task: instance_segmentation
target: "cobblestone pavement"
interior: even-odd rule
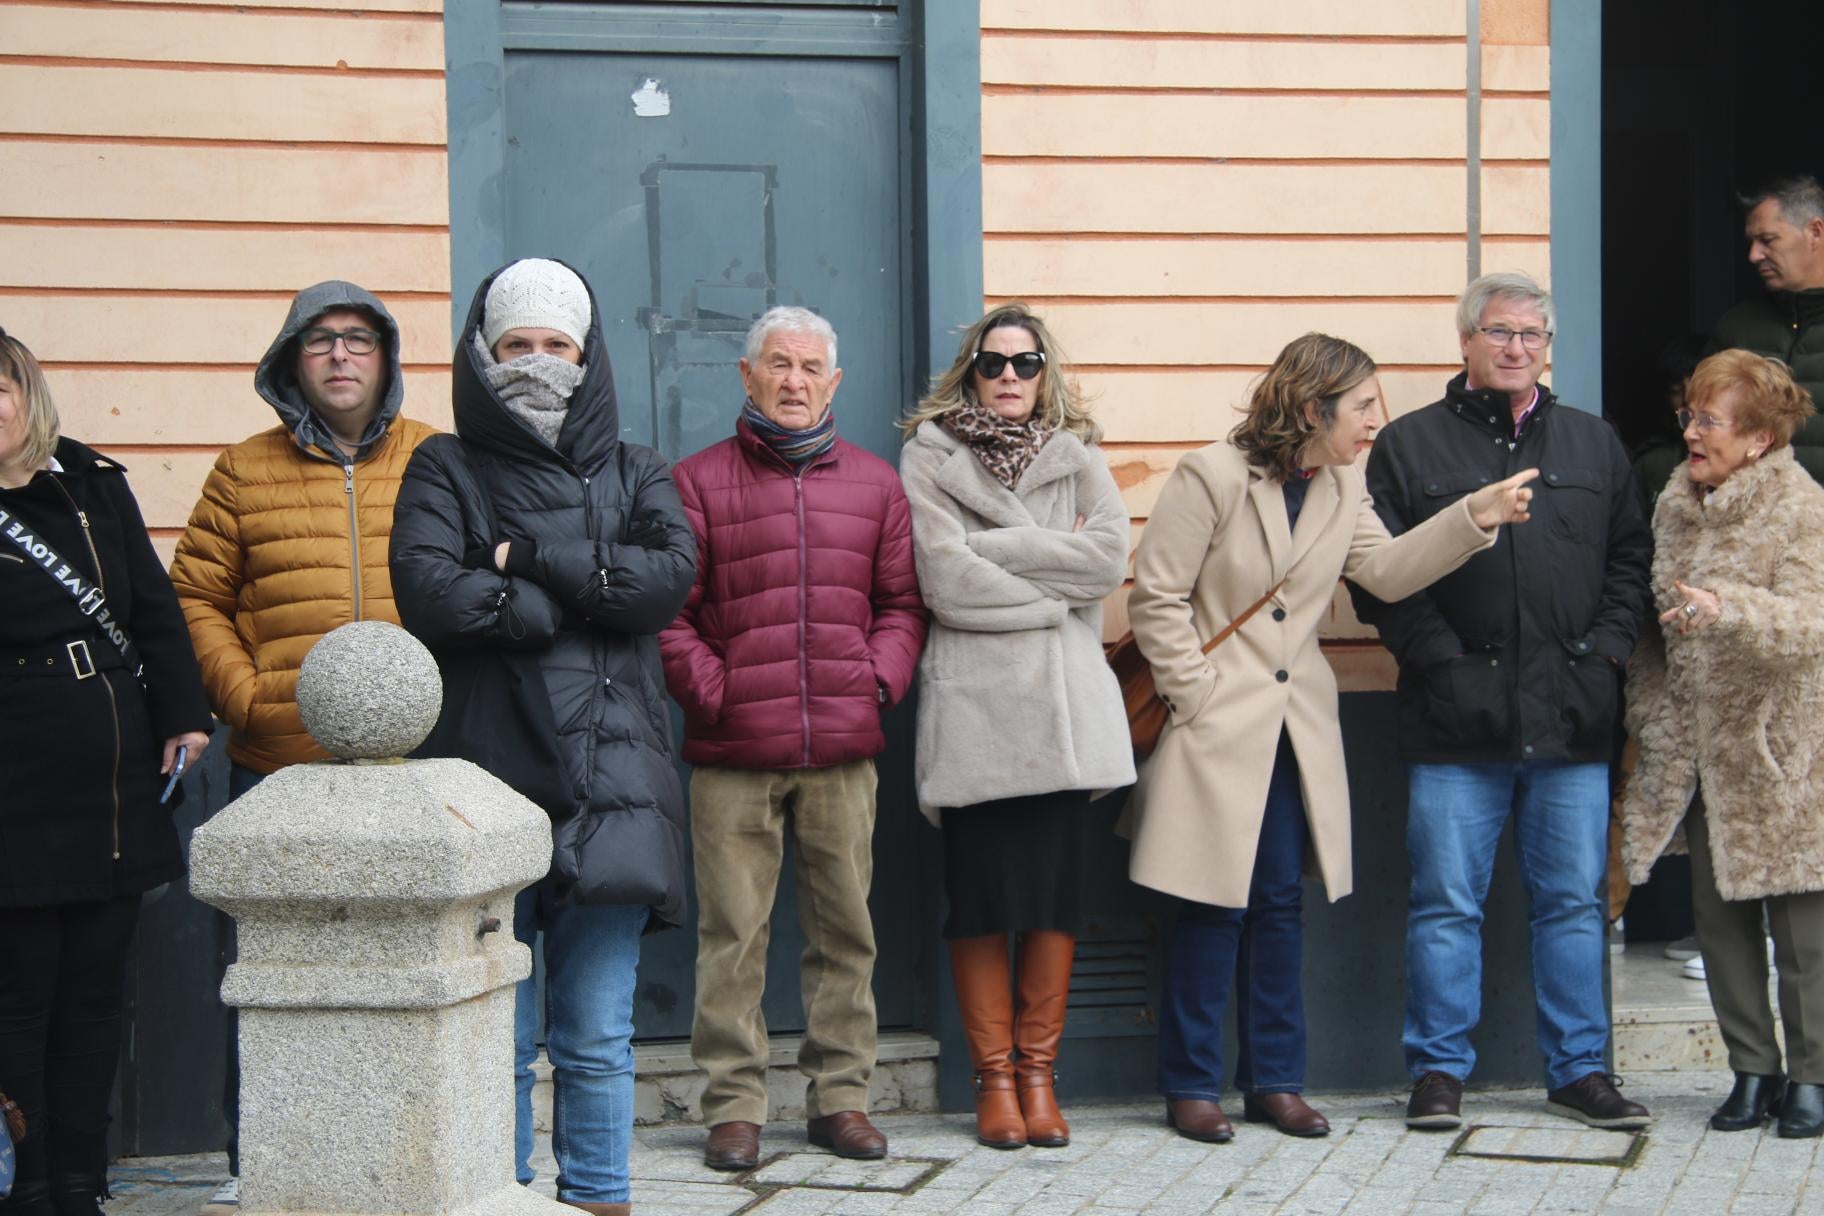
[[[883,1163],[848,1162],[809,1147],[800,1124],[770,1126],[763,1135],[761,1167],[744,1175],[719,1174],[701,1166],[702,1128],[679,1126],[640,1129],[635,1143],[633,1201],[637,1216],[925,1216],[953,1212],[979,1216],[1194,1216],[1205,1212],[1236,1216],[1519,1216],[1524,1213],[1585,1213],[1603,1216],[1770,1216],[1824,1212],[1824,1175],[1814,1176],[1820,1141],[1780,1141],[1772,1132],[1723,1134],[1707,1130],[1706,1115],[1729,1089],[1727,1072],[1642,1075],[1626,1084],[1624,1092],[1650,1105],[1658,1119],[1643,1137],[1597,1132],[1545,1112],[1541,1091],[1469,1091],[1465,1100],[1466,1134],[1412,1132],[1402,1122],[1404,1094],[1312,1096],[1335,1129],[1325,1140],[1300,1140],[1238,1121],[1236,1141],[1223,1147],[1193,1143],[1169,1132],[1156,1102],[1067,1108],[1074,1136],[1068,1149],[1001,1152],[975,1145],[967,1115],[881,1116],[893,1154]],[[192,1216],[220,1179],[221,1155],[122,1162],[108,1216]],[[536,1189],[551,1195],[553,1162],[542,1144]]]

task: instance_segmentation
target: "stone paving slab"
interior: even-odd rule
[[[1658,1116],[1625,1166],[1566,1159],[1609,1154],[1623,1134],[1593,1131],[1544,1111],[1542,1091],[1468,1091],[1464,1109],[1472,1135],[1413,1132],[1403,1126],[1403,1094],[1311,1095],[1335,1129],[1327,1139],[1301,1140],[1238,1121],[1234,1143],[1208,1146],[1179,1138],[1165,1127],[1158,1102],[1068,1107],[1074,1142],[1059,1150],[994,1151],[974,1143],[972,1118],[959,1114],[882,1116],[876,1121],[890,1138],[892,1155],[883,1162],[847,1162],[808,1145],[802,1123],[778,1123],[764,1129],[761,1167],[739,1175],[710,1171],[700,1163],[703,1129],[691,1125],[636,1129],[633,1198],[637,1216],[1109,1216],[1525,1216],[1563,1213],[1590,1216],[1824,1216],[1824,1179],[1817,1141],[1780,1141],[1772,1132],[1716,1133],[1707,1129],[1707,1115],[1729,1090],[1729,1073],[1637,1075],[1623,1089]],[[108,1216],[193,1216],[223,1175],[223,1157],[213,1156],[131,1160],[117,1165]],[[1550,1149],[1531,1158],[1470,1155],[1460,1149],[1483,1138],[1495,1149]],[[555,1164],[541,1141],[536,1190],[552,1195]]]

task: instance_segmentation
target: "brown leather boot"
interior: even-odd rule
[[[1028,1144],[1044,1147],[1061,1147],[1069,1144],[1069,1127],[1059,1109],[1055,1094],[1055,1063],[1065,1021],[1075,942],[1073,935],[1056,931],[1032,931],[1021,935],[1019,944],[1017,1008],[1014,1036],[1017,1053],[1015,1073]]]
[[[592,1215],[590,1216],[631,1216],[631,1203],[599,1203],[571,1200],[563,1202],[567,1205]]]
[[[996,934],[948,941],[954,983],[975,1075],[978,1142],[997,1149],[1017,1149],[1027,1144],[1026,1127],[1016,1095],[1012,1066],[1013,1032],[1012,993],[1006,934]]]

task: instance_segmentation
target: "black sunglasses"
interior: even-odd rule
[[[1022,380],[1030,380],[1036,377],[1045,365],[1045,355],[1041,352],[1025,352],[1011,356],[996,352],[981,350],[973,356],[971,362],[976,373],[985,379],[993,380],[1000,377],[1008,364],[1012,363],[1017,377]]]

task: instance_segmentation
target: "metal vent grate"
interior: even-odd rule
[[[1159,986],[1156,971],[1158,927],[1150,917],[1132,915],[1091,917],[1078,939],[1066,1021],[1066,1037],[1100,1037],[1153,1034],[1156,1026],[1154,998]]]

